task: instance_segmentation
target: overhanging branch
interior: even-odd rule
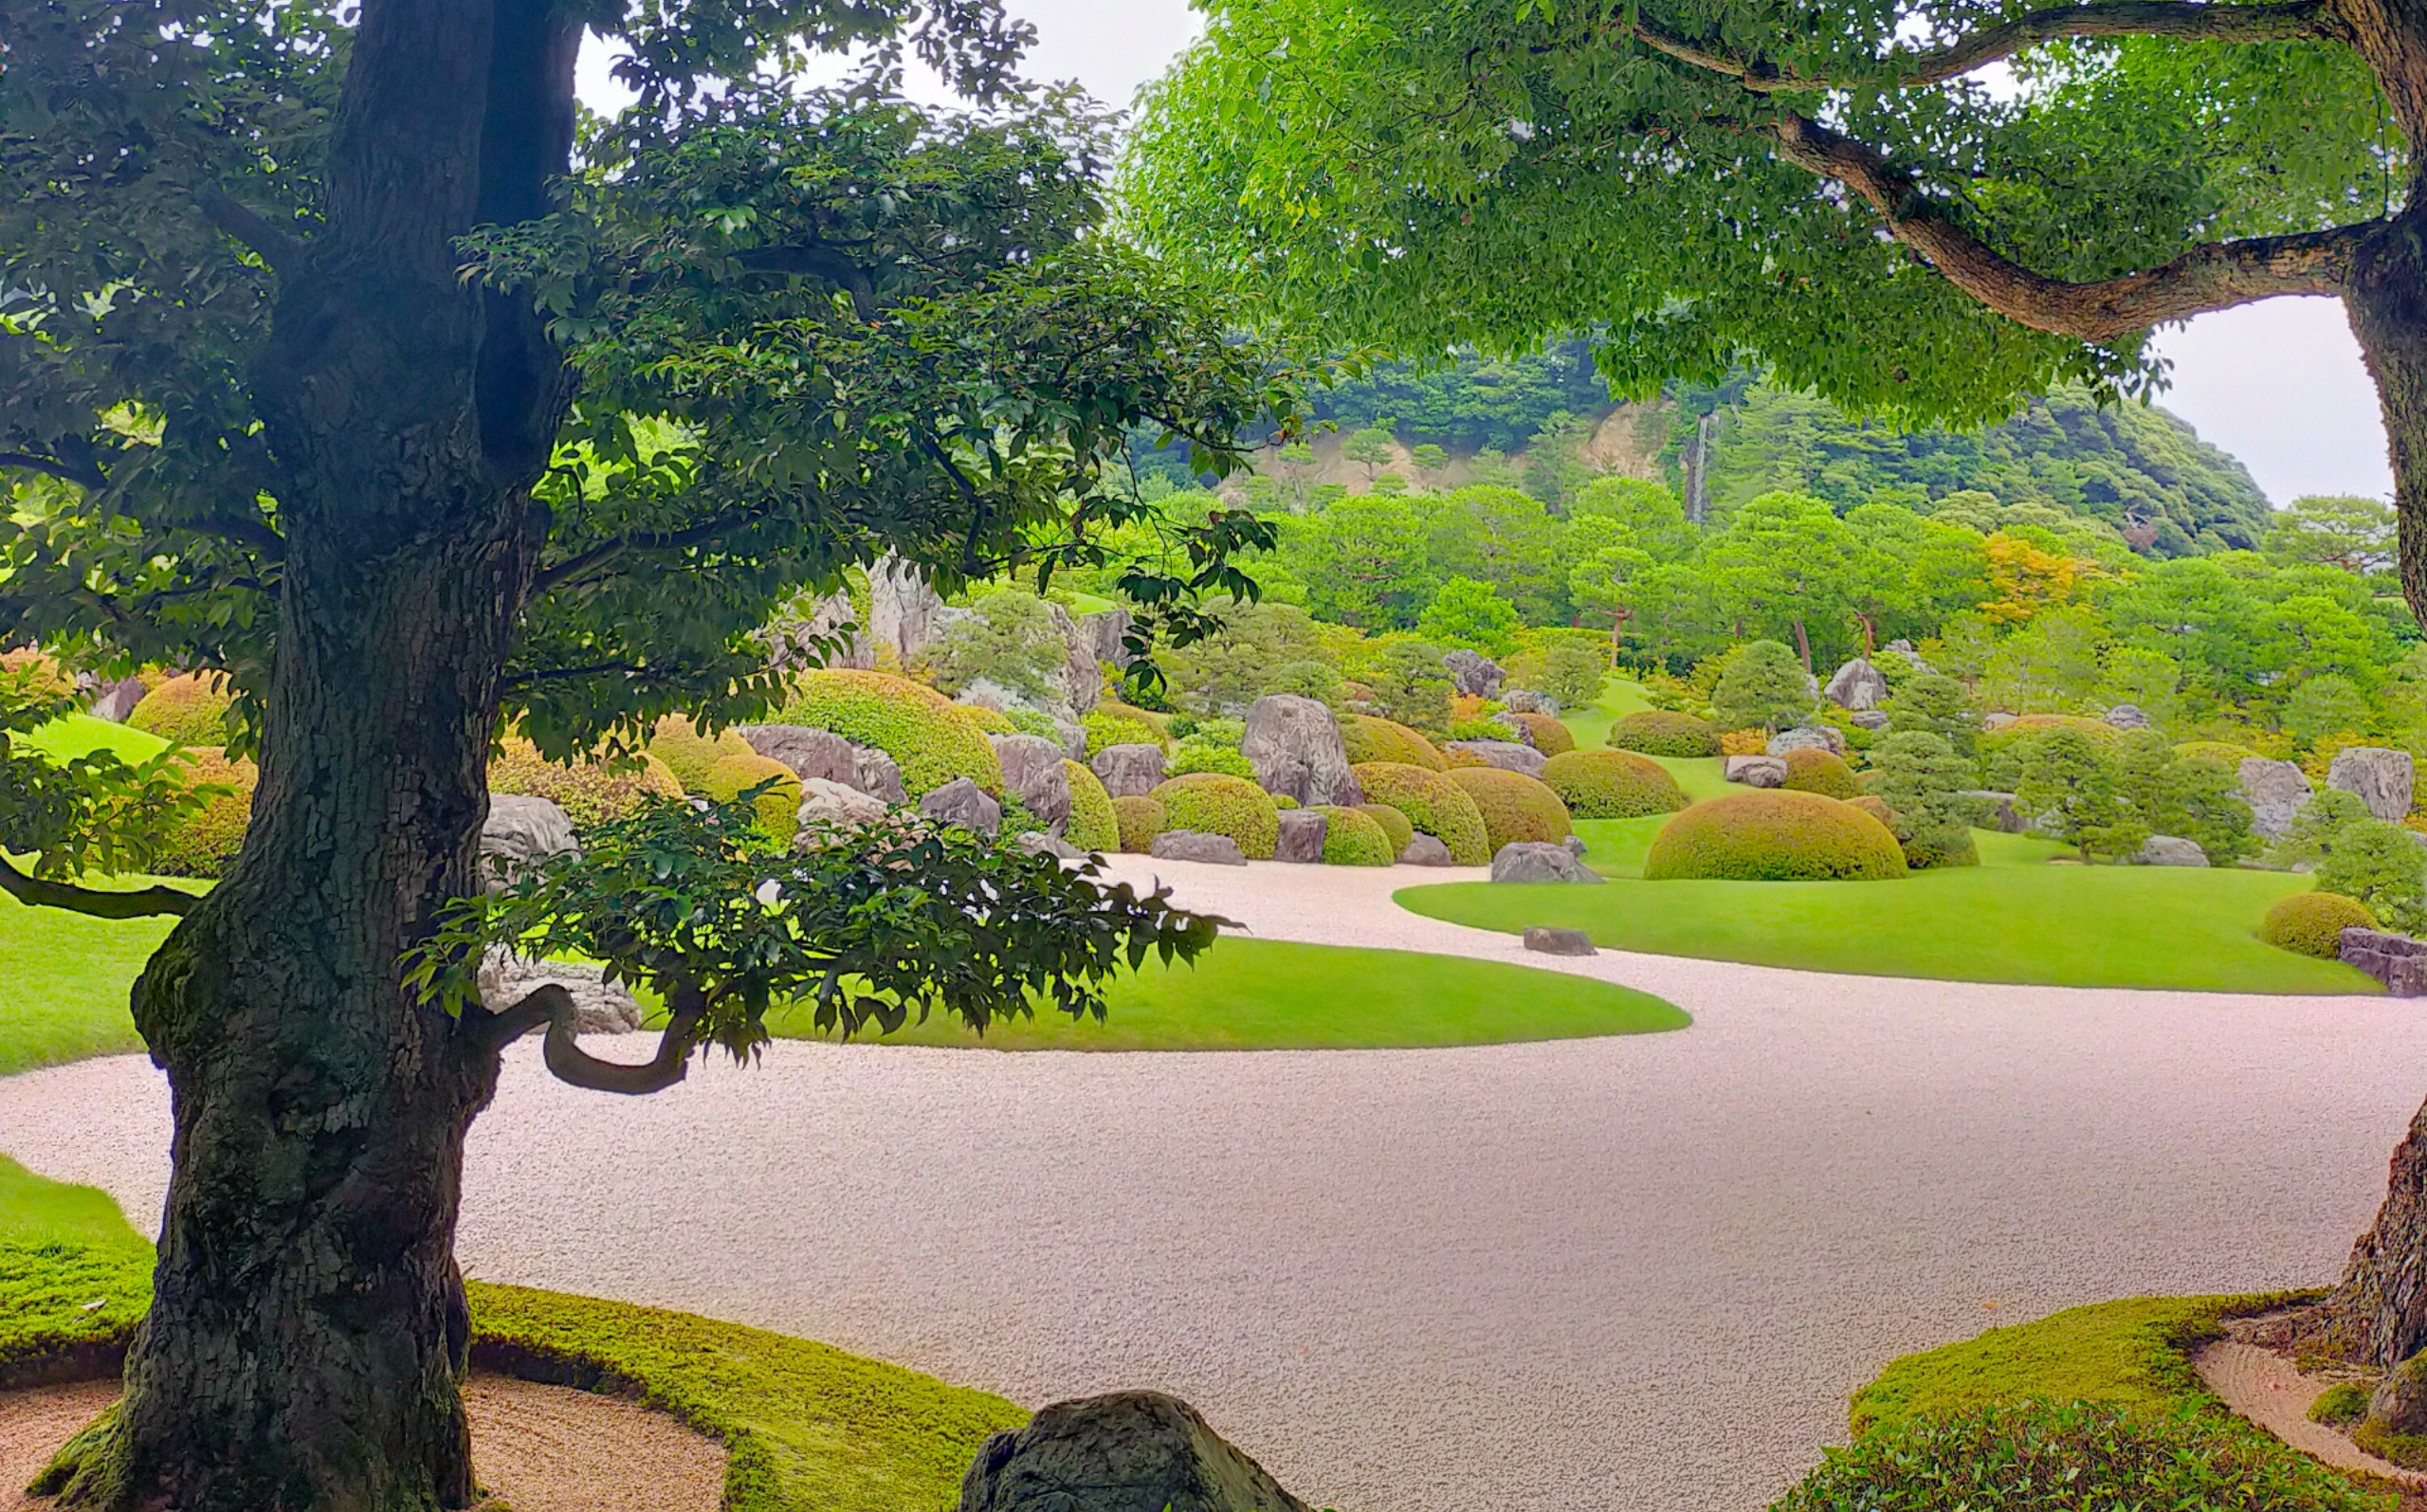
[[[272,271],[284,277],[292,273],[303,254],[303,244],[215,185],[204,188],[197,195],[197,203],[213,227],[254,251]]]
[[[772,505],[758,504],[719,515],[693,526],[675,531],[634,533],[614,537],[536,573],[529,594],[533,599],[594,574],[616,558],[628,555],[679,551],[714,543],[722,537],[763,519],[772,512]]]
[[[126,892],[94,889],[53,882],[27,875],[7,860],[0,860],[0,889],[28,906],[56,908],[105,920],[119,920],[167,915],[183,917],[203,901],[196,895],[162,885]]]
[[[629,1095],[645,1095],[666,1089],[684,1081],[704,1007],[694,1002],[678,1008],[661,1035],[656,1054],[647,1063],[610,1062],[588,1054],[578,1044],[576,1009],[569,991],[559,984],[547,982],[508,1010],[491,1016],[477,1031],[484,1046],[496,1050],[544,1024],[543,1062],[553,1076],[575,1087]]]
[[[26,470],[75,483],[89,490],[99,490],[108,486],[108,479],[97,465],[76,464],[62,459],[32,453],[14,451],[0,451],[0,468]]]

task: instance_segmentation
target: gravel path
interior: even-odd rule
[[[2360,1449],[2342,1430],[2310,1421],[2307,1414],[2330,1382],[2302,1375],[2291,1360],[2268,1349],[2238,1340],[2222,1339],[2202,1347],[2194,1357],[2194,1365],[2205,1383],[2231,1410],[2327,1465],[2366,1472],[2407,1485],[2427,1487],[2427,1475],[2409,1471]]]
[[[2387,1157],[2427,1087],[2427,1005],[2375,999],[2081,992],[1839,977],[1613,953],[1573,963],[1524,955],[1512,938],[1414,918],[1388,904],[1388,890],[1443,873],[1157,865],[1188,901],[1245,920],[1268,937],[1458,951],[1611,976],[1668,996],[1698,1017],[1684,1032],[1460,1050],[1097,1055],[779,1044],[756,1071],[712,1066],[668,1095],[628,1102],[558,1086],[521,1046],[473,1139],[460,1251],[474,1275],[692,1309],[831,1341],[1031,1403],[1131,1385],[1177,1391],[1308,1500],[1359,1511],[1729,1512],[1759,1507],[1843,1435],[1845,1397],[1891,1356],[2114,1295],[2259,1289],[2331,1279],[2380,1198]],[[0,1082],[0,1148],[52,1175],[107,1185],[139,1216],[156,1212],[165,1174],[166,1101],[148,1065],[119,1057]]]

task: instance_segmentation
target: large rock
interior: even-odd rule
[[[2016,714],[2000,711],[1993,711],[1983,715],[1981,722],[1983,730],[1993,731],[2016,722],[2019,717]]]
[[[1917,672],[1928,672],[1932,670],[1928,664],[1919,656],[1909,640],[1900,638],[1890,642],[1881,648],[1882,653],[1897,656]]]
[[[889,553],[867,569],[871,607],[866,630],[871,645],[902,665],[908,664],[941,633],[943,602],[931,589],[922,571]]]
[[[493,794],[479,841],[479,870],[485,888],[496,892],[529,869],[559,855],[579,855],[579,848],[570,815],[555,802],[536,795]]]
[[[1283,862],[1321,864],[1329,822],[1324,814],[1302,809],[1282,811],[1278,816],[1279,829],[1274,860]]]
[[[1503,701],[1508,712],[1540,714],[1556,718],[1561,711],[1558,701],[1549,694],[1524,689],[1509,689],[1503,694]]]
[[[988,737],[1003,771],[1005,787],[1035,818],[1056,833],[1068,820],[1072,798],[1065,768],[1066,753],[1060,742],[1027,734],[997,735]]]
[[[1872,663],[1857,656],[1844,664],[1830,678],[1823,691],[1829,701],[1851,711],[1862,711],[1875,709],[1889,695],[1889,685],[1885,677]]]
[[[1723,774],[1724,780],[1756,788],[1773,789],[1782,787],[1788,769],[1782,756],[1763,755],[1742,755],[1724,757]]]
[[[1111,797],[1146,796],[1164,779],[1165,755],[1159,746],[1135,743],[1106,746],[1088,764]]]
[[[886,752],[871,747],[855,747],[855,780],[849,784],[864,792],[892,804],[903,804],[908,801],[898,763]]]
[[[2392,996],[2407,998],[2427,996],[2427,941],[2391,933],[2354,927],[2341,931],[2338,958],[2380,981]]]
[[[1513,842],[1500,847],[1491,861],[1490,879],[1493,883],[1599,883],[1603,879],[1581,864],[1563,845],[1541,842]]]
[[[2205,867],[2210,865],[2206,854],[2197,842],[2183,837],[2152,834],[2131,858],[2134,865],[2188,867]]]
[[[123,723],[147,691],[138,678],[129,677],[98,690],[87,709],[94,717],[113,722]]]
[[[1843,734],[1831,725],[1799,725],[1772,736],[1764,747],[1768,755],[1781,757],[1791,751],[1801,749],[1818,749],[1841,756],[1847,751]]]
[[[1589,934],[1579,929],[1544,926],[1528,926],[1523,933],[1523,946],[1529,951],[1563,956],[1590,956],[1598,954]]]
[[[1891,722],[1889,715],[1883,709],[1874,708],[1852,713],[1849,717],[1850,722],[1864,729],[1878,731],[1887,729]]]
[[[2253,756],[2242,759],[2236,772],[2241,794],[2252,810],[2254,830],[2270,838],[2280,837],[2289,828],[2295,815],[2313,794],[2311,781],[2296,763]]]
[[[2349,747],[2336,753],[2329,769],[2327,786],[2358,795],[2378,819],[2396,823],[2409,813],[2413,800],[2415,773],[2413,757],[2407,751],[2369,747]]]
[[[1104,679],[1096,649],[1096,639],[1092,630],[1084,630],[1061,604],[1049,604],[1049,617],[1066,648],[1065,665],[1054,673],[1058,701],[1075,715],[1082,715],[1093,709],[1101,699]]]
[[[1222,1440],[1188,1404],[1160,1394],[1133,1392],[1049,1405],[1020,1429],[995,1433],[985,1442],[964,1478],[958,1512],[1309,1512],[1306,1507],[1245,1453]]]
[[[1486,765],[1540,778],[1546,759],[1539,750],[1514,741],[1481,739],[1447,741],[1444,750],[1462,752],[1480,758]]]
[[[1049,854],[1061,860],[1069,861],[1085,860],[1086,854],[1076,847],[1054,835],[1044,831],[1031,830],[1018,834],[1012,842],[1015,848],[1031,854]]]
[[[858,787],[857,758],[859,748],[841,736],[823,729],[789,724],[743,725],[737,731],[758,756],[780,762],[803,779],[820,778]]]
[[[2104,720],[2110,726],[2121,730],[2135,731],[2149,729],[2152,722],[2147,713],[2136,704],[2126,702],[2116,705],[2108,710]]]
[[[802,796],[795,822],[801,830],[819,824],[855,829],[882,822],[886,817],[887,806],[884,801],[854,787],[827,777],[807,777],[802,779]],[[796,844],[805,837],[796,831]]]
[[[1398,864],[1427,866],[1449,866],[1452,865],[1452,857],[1445,842],[1432,835],[1419,831],[1414,834],[1408,846],[1403,848],[1396,859]]]
[[[1248,708],[1240,749],[1254,770],[1258,783],[1269,792],[1290,796],[1305,806],[1356,806],[1365,800],[1350,765],[1336,717],[1323,702],[1296,695],[1268,695],[1257,700]]]
[[[1236,842],[1226,836],[1189,829],[1165,830],[1155,836],[1149,851],[1154,858],[1231,865],[1247,865],[1247,860]]]
[[[2387,1374],[2371,1394],[2366,1421],[2383,1432],[2412,1437],[2427,1436],[2427,1353],[2416,1355]]]
[[[1134,660],[1125,645],[1125,638],[1135,620],[1127,609],[1116,608],[1111,610],[1079,616],[1076,622],[1081,632],[1087,637],[1090,647],[1096,660],[1124,672]]]
[[[992,837],[999,828],[1002,813],[999,804],[968,777],[959,777],[932,791],[920,800],[919,809],[923,815],[940,824],[960,827]]]
[[[1490,699],[1497,698],[1505,677],[1505,670],[1475,651],[1462,648],[1447,653],[1443,664],[1452,677],[1455,691],[1460,694]]]
[[[573,998],[578,1033],[629,1033],[640,1029],[643,1014],[635,997],[621,982],[607,983],[602,966],[575,962],[532,961],[497,946],[484,956],[477,976],[481,1001],[494,1012],[503,1012],[544,984],[561,984]]]
[[[2010,834],[2022,833],[2029,824],[2016,807],[2017,796],[2015,792],[1991,790],[1960,790],[1957,796],[1966,803],[1966,822],[1972,826]]]

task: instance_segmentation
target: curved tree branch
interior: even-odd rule
[[[2367,226],[2204,244],[2153,268],[2099,281],[2075,282],[2045,277],[2006,258],[1953,221],[1943,206],[1927,198],[1911,176],[1893,167],[1882,154],[1791,111],[1775,127],[1783,158],[1847,186],[1877,210],[1897,239],[1925,257],[1951,282],[1983,305],[2031,328],[2099,343],[2169,321],[2281,295],[2337,295],[2344,287]]]
[[[215,185],[203,188],[196,195],[199,206],[213,227],[254,251],[274,273],[284,276],[293,274],[304,252],[304,244]]]
[[[545,983],[507,1010],[491,1016],[475,1030],[480,1044],[494,1051],[544,1024],[543,1062],[552,1076],[582,1089],[643,1096],[668,1088],[685,1079],[689,1055],[706,1009],[694,993],[676,992],[677,1007],[662,1034],[655,1056],[643,1064],[612,1062],[593,1057],[578,1046],[576,1007],[569,991],[558,983]]]
[[[30,471],[77,484],[89,490],[100,490],[108,485],[108,478],[94,465],[81,465],[60,459],[28,452],[0,451],[0,467]]]
[[[713,543],[722,536],[766,518],[775,506],[763,503],[727,512],[682,530],[628,534],[611,538],[536,573],[528,596],[532,599],[588,577],[615,558],[629,554],[677,551]]]
[[[100,890],[47,881],[23,873],[13,865],[0,858],[0,889],[27,906],[58,908],[96,918],[116,920],[166,915],[183,917],[203,902],[200,896],[160,884],[135,891]]]

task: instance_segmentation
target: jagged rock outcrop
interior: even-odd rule
[[[1365,800],[1345,751],[1337,719],[1326,705],[1313,699],[1291,695],[1269,695],[1257,700],[1248,710],[1240,751],[1256,772],[1257,781],[1266,791],[1293,798],[1303,806],[1356,806]]]

